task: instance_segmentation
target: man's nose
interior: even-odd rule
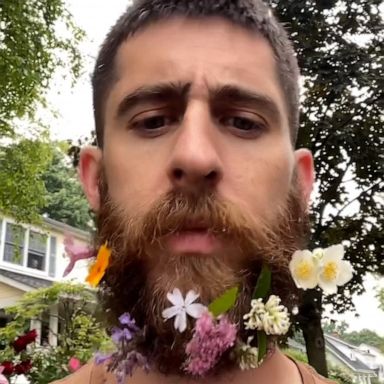
[[[209,114],[198,110],[185,114],[183,121],[179,128],[177,139],[174,147],[172,150],[168,173],[169,178],[173,186],[177,188],[194,190],[215,188],[223,176],[223,172],[217,145],[217,132],[210,118]]]

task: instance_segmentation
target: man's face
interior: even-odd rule
[[[104,146],[102,152],[94,148],[85,149],[81,154],[80,171],[85,191],[93,209],[104,212],[101,228],[106,222],[115,221],[111,236],[119,231],[119,239],[124,236],[125,227],[144,218],[163,197],[173,193],[196,198],[209,195],[243,213],[252,228],[278,227],[294,185],[304,202],[308,199],[313,180],[312,158],[308,151],[293,151],[288,123],[288,113],[279,81],[273,51],[265,39],[221,19],[193,20],[176,18],[150,25],[122,44],[118,52],[115,63],[116,80],[107,98],[105,106]],[[191,213],[178,222],[177,231],[169,231],[159,244],[149,241],[145,251],[149,259],[165,261],[148,263],[145,275],[151,275],[159,286],[163,273],[167,278],[161,282],[169,290],[189,279],[189,286],[182,286],[182,290],[194,289],[201,292],[220,268],[237,271],[246,268],[247,246],[238,252],[239,244],[229,237],[219,235],[221,230],[225,233],[225,226],[212,232],[209,227],[209,214],[194,214],[190,207],[182,212]],[[199,275],[199,287],[190,260],[209,265],[211,257],[216,262],[210,264],[211,275]],[[167,274],[167,258],[180,257],[172,274]],[[165,220],[182,206],[174,201],[171,209],[159,216]],[[186,264],[190,270],[180,275],[180,260],[189,260]],[[100,198],[99,181],[100,174],[106,187]],[[113,213],[105,209],[106,198],[114,206]],[[224,289],[216,283],[215,294]],[[118,228],[125,220],[124,229]]]
[[[272,220],[278,207],[284,203],[291,184],[294,168],[297,163],[304,194],[308,195],[310,187],[310,155],[302,151],[295,154],[292,147],[286,109],[272,50],[266,40],[221,19],[193,20],[175,19],[153,24],[123,43],[116,58],[116,81],[106,101],[103,161],[110,197],[134,215],[145,213],[158,197],[175,188],[196,189],[206,186],[214,188],[218,196],[232,202],[256,218]],[[124,99],[141,89],[171,84],[183,90],[183,96],[163,95],[157,100],[153,97],[123,107]],[[234,88],[256,96],[254,100],[226,93],[226,88]],[[97,196],[91,196],[91,204],[96,211],[99,207]]]

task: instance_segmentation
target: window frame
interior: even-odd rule
[[[55,276],[51,276],[50,272],[50,268],[52,268],[51,263],[56,263],[57,251],[57,245],[56,247],[55,258],[51,254],[51,238],[55,237],[57,243],[57,236],[52,235],[49,231],[37,227],[33,227],[17,223],[13,220],[2,216],[0,219],[0,265],[19,272],[27,272],[38,277],[49,278],[55,278]],[[24,232],[24,236],[22,258],[22,263],[18,264],[5,260],[5,246],[8,242],[6,240],[7,228],[7,224],[17,225],[23,228]],[[30,236],[31,232],[41,235],[45,237],[45,252],[43,261],[44,265],[44,269],[42,270],[28,266]],[[32,253],[37,254],[36,250],[31,249]],[[56,272],[56,265],[55,270]]]

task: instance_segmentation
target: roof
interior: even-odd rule
[[[80,229],[69,225],[65,223],[52,219],[48,217],[43,217],[43,219],[44,223],[48,225],[50,228],[55,229],[61,232],[65,233],[67,232],[78,236],[83,239],[88,240],[90,237],[90,233],[86,231]]]
[[[358,349],[358,347],[349,344],[335,337],[329,335],[325,335],[325,340],[328,351],[334,354],[338,358],[342,361],[351,369],[356,372],[363,373],[371,373],[375,376],[375,370],[371,369],[365,364],[361,361],[357,359],[353,360],[348,356],[341,351],[337,344],[339,343],[347,346],[354,350]]]
[[[6,270],[0,268],[0,276],[3,276],[9,279],[11,279],[19,283],[29,287],[37,289],[38,288],[42,288],[47,287],[53,284],[53,281],[47,279],[41,278],[39,278],[32,276],[24,274]]]

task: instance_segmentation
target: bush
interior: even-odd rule
[[[4,340],[3,346],[6,346],[0,352],[0,365],[7,362],[8,370],[4,375],[9,378],[16,376],[20,369],[13,369],[15,365],[24,369],[24,374],[32,384],[46,384],[66,376],[69,372],[68,362],[73,357],[77,359],[83,364],[87,362],[97,350],[103,350],[108,349],[110,341],[102,325],[95,315],[95,298],[93,293],[82,284],[62,283],[57,283],[49,287],[27,293],[16,306],[7,309],[7,313],[14,318],[4,328],[0,328],[0,340]],[[32,341],[28,339],[28,343],[20,343],[26,335],[31,319],[40,319],[54,305],[58,305],[61,309],[59,313],[59,319],[62,325],[60,331],[57,335],[58,346],[38,346]],[[21,344],[21,347],[14,347]],[[18,345],[14,342],[18,340]]]
[[[340,384],[349,384],[353,383],[353,377],[345,370],[339,367],[335,366],[331,366],[329,369],[329,377],[330,379],[335,381]]]
[[[308,363],[308,360],[306,354],[300,351],[294,349],[288,348],[283,351],[286,355],[294,359],[294,360],[306,363]]]

